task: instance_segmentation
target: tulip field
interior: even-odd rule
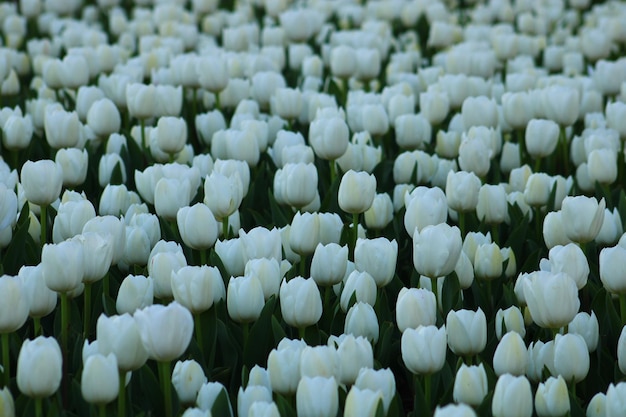
[[[612,0],[21,0],[0,3],[0,417],[180,417],[474,417],[626,417],[626,97],[626,3]]]

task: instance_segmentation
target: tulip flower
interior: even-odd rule
[[[530,274],[527,279],[523,281],[523,287],[524,297],[529,309],[534,322],[541,327],[555,329],[565,326],[572,320],[577,313],[580,305],[580,301],[578,297],[578,291],[575,281],[567,274],[562,272],[558,273],[552,273],[543,271],[539,271]],[[558,296],[560,303],[552,302]]]
[[[626,383],[620,382],[616,384],[611,383],[608,388],[606,394],[606,399],[605,404],[607,417],[615,417],[619,416],[625,405],[624,396],[626,392]]]
[[[331,417],[336,415],[338,410],[338,390],[337,383],[334,377],[327,378],[319,376],[317,377],[308,377],[304,376],[300,381],[297,388],[296,397],[296,406],[298,416],[305,417]],[[321,397],[325,401],[320,401]]]
[[[28,161],[22,166],[20,177],[21,181],[21,185],[24,191],[25,197],[29,202],[40,206],[41,213],[41,232],[42,236],[40,241],[42,245],[47,242],[47,219],[46,208],[59,197],[62,186],[62,172],[58,165],[53,161],[49,160],[41,160],[36,162]]]
[[[250,408],[252,404],[259,401],[268,402],[272,402],[272,395],[270,390],[266,386],[252,385],[248,385],[246,388],[240,387],[237,396],[237,411],[239,416],[247,416]]]
[[[202,368],[199,363],[193,360],[187,360],[185,361],[179,361],[175,364],[172,376],[172,384],[175,389],[179,399],[182,404],[194,404],[196,400],[198,393],[201,388],[207,381],[207,379]]]
[[[42,407],[41,400],[54,394],[58,389],[61,383],[62,377],[62,358],[61,349],[55,338],[40,336],[32,340],[24,340],[18,356],[17,369],[17,384],[20,392],[36,400],[36,416],[41,417],[42,413],[41,411]]]
[[[445,222],[447,218],[448,208],[445,194],[439,187],[430,187],[420,186],[413,190],[410,194],[406,194],[404,199],[406,210],[404,218],[405,229],[411,236],[417,228],[420,232],[429,225],[437,225]]]
[[[589,352],[585,341],[582,336],[573,333],[569,333],[564,335],[557,334],[554,340],[554,370],[556,374],[560,375],[567,381],[574,384],[583,380],[587,375],[589,371],[590,361]]]
[[[349,309],[345,319],[344,332],[347,334],[351,334],[356,337],[361,336],[367,338],[373,345],[378,341],[379,333],[379,326],[377,317],[373,307],[369,304],[364,302],[357,302]]]
[[[529,383],[525,376],[515,376],[508,374],[504,374],[499,377],[494,391],[492,403],[492,412],[495,417],[531,417],[533,410],[533,401],[531,388]]]
[[[318,322],[322,313],[322,302],[319,290],[314,280],[310,278],[295,277],[289,281],[285,280],[281,283],[279,299],[283,318],[288,325],[298,328],[302,336],[305,328]]]
[[[397,260],[398,246],[396,239],[390,241],[383,237],[375,239],[357,239],[354,255],[355,268],[360,271],[366,271],[373,277],[379,287],[383,287],[389,283],[393,278],[395,273]]]
[[[448,345],[451,351],[457,355],[462,356],[470,356],[482,352],[486,345],[486,318],[484,313],[480,307],[477,311],[465,310],[461,310],[457,311],[451,310],[446,317],[446,328],[448,339]]]
[[[563,200],[561,211],[565,234],[569,240],[579,243],[585,243],[594,239],[598,234],[602,225],[604,216],[604,212],[606,204],[604,199],[600,199],[599,203],[595,197],[577,196],[568,196]]]
[[[383,230],[393,219],[393,203],[388,193],[380,193],[375,196],[371,207],[365,211],[364,216],[366,227],[371,230]]]
[[[225,176],[215,171],[205,179],[204,188],[205,195],[204,202],[211,210],[218,221],[222,221],[236,211],[241,203],[244,195],[242,181],[238,174],[231,176]],[[224,233],[224,237],[228,237],[228,233]]]
[[[228,314],[234,321],[246,324],[258,319],[264,306],[264,300],[263,291],[260,280],[253,276],[244,276],[240,277],[231,277],[228,283],[227,298],[227,302]]]
[[[115,354],[109,354],[106,356],[99,354],[95,354],[88,357],[84,364],[81,376],[81,392],[84,399],[89,403],[93,403],[102,407],[112,401],[118,396],[119,386],[117,360]]]
[[[262,289],[265,301],[266,301],[273,295],[278,296],[282,275],[281,264],[276,258],[259,258],[257,259],[251,259],[247,261],[244,270],[244,276],[254,276],[260,280]]]
[[[416,329],[420,326],[430,326],[436,324],[436,302],[434,293],[422,288],[405,288],[400,289],[396,304],[396,320],[398,328],[402,332],[410,328]]]
[[[455,402],[468,404],[474,406],[479,406],[487,395],[488,391],[487,375],[485,370],[483,364],[476,366],[468,366],[463,363],[457,371],[454,383],[453,396]]]
[[[311,278],[320,286],[331,286],[341,282],[345,274],[348,258],[348,246],[340,246],[335,243],[325,245],[318,243],[311,262]]]
[[[291,341],[287,339],[283,339],[279,344],[277,348],[272,350],[268,356],[267,369],[272,390],[277,393],[284,395],[291,395],[295,393],[300,379],[300,358],[302,351],[306,345],[302,340],[297,340]],[[286,341],[290,343],[283,343]]]
[[[502,337],[494,353],[493,362],[494,371],[498,376],[507,373],[514,375],[524,375],[527,367],[527,351],[526,346],[521,336],[517,332],[511,331]]]
[[[570,406],[569,395],[566,382],[560,375],[558,378],[550,377],[544,383],[540,383],[536,391],[534,403],[538,416],[542,417],[563,416],[570,412]]]
[[[497,339],[500,340],[504,334],[510,331],[515,331],[523,338],[526,333],[524,318],[520,309],[514,305],[504,310],[500,309],[496,312],[495,327]]]
[[[34,266],[24,266],[20,268],[18,275],[22,281],[23,285],[23,290],[27,293],[30,300],[29,307],[29,315],[33,318],[34,324],[34,333],[37,337],[41,331],[40,321],[41,317],[48,316],[56,307],[58,298],[57,293],[49,289],[45,283],[43,275],[43,269],[41,264]]]

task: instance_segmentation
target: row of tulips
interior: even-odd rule
[[[0,415],[87,415],[390,416],[412,415],[459,416],[620,416],[626,414],[626,288],[624,284],[626,195],[623,191],[626,81],[622,3],[590,4],[586,0],[542,2],[449,3],[412,0],[358,2],[214,1],[96,1],[22,0],[1,5],[0,87],[2,140],[0,170],[0,326],[2,359]]]

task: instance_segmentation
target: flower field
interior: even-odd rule
[[[626,4],[618,1],[565,0],[377,0],[22,0],[0,3],[0,416],[362,417],[366,416],[621,417],[626,415],[626,150]]]

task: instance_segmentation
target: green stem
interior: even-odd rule
[[[330,171],[330,185],[332,185],[337,175],[336,173],[335,160],[331,160],[329,161]]]
[[[567,139],[564,125],[560,127],[560,139],[562,151],[563,165],[563,176],[567,178],[569,170],[568,164],[569,162],[569,156]]]
[[[118,417],[125,417],[126,411],[126,372],[122,370],[119,370],[119,381],[118,404]]]
[[[218,110],[221,110],[220,95],[220,93],[218,92],[213,94],[215,95],[215,106],[214,108]]]
[[[149,148],[146,143],[145,136],[145,119],[141,118],[143,119],[140,119],[141,139],[141,147],[143,150],[145,154],[145,156],[147,156],[149,151]]]
[[[524,129],[519,129],[516,131],[517,137],[517,142],[519,146],[519,152],[520,164],[522,165],[524,164],[525,144],[525,133]]]
[[[209,373],[213,373],[215,358],[215,353],[217,349],[216,345],[217,341],[217,332],[216,328],[217,324],[217,308],[214,304],[211,308],[211,325],[212,333],[213,337],[211,343],[211,348],[209,354],[209,358],[208,367]]]
[[[435,296],[436,305],[438,306],[438,277],[431,277],[431,290]],[[437,310],[439,310],[438,308],[437,306]]]
[[[109,296],[110,292],[109,290],[110,288],[110,275],[108,271],[102,280],[103,284],[102,288],[102,292],[105,296]]]
[[[47,243],[47,206],[45,205],[41,205],[40,208],[40,223],[41,229],[40,234],[41,232],[40,239],[41,247],[43,247],[43,245]]]
[[[243,323],[242,326],[243,339],[243,343],[242,345],[244,352],[247,345],[249,336],[249,323]]]
[[[622,325],[626,325],[626,294],[619,294],[620,313]]]
[[[358,238],[359,213],[353,213],[353,233],[350,251],[352,257],[352,261],[354,261],[354,254],[356,245]]]
[[[68,339],[69,321],[70,312],[69,305],[69,298],[66,292],[60,293],[61,301],[61,346],[64,358],[68,357],[67,356]]]
[[[4,383],[4,387],[8,387],[10,383],[10,366],[9,343],[9,339],[10,333],[5,333],[1,335],[2,345],[2,354],[3,362],[4,370],[3,368]]]
[[[203,265],[207,265],[207,250],[205,249],[201,249],[200,252],[200,260],[201,266]]]
[[[42,409],[42,398],[35,398],[35,413],[36,417],[42,417],[43,414]]]
[[[491,226],[491,233],[492,241],[497,244],[499,245],[499,225],[495,223],[494,222]]]
[[[201,321],[201,314],[195,314],[194,316],[195,332],[198,346],[201,353],[202,354],[204,353],[203,342],[202,324]]]
[[[101,404],[98,406],[99,412],[99,417],[106,417],[106,404]]]
[[[306,328],[307,327],[301,327],[299,328],[298,329],[299,337],[301,340],[305,340]]]
[[[432,408],[431,399],[431,393],[432,375],[430,374],[425,374],[424,377],[424,395],[426,404],[428,408],[428,415],[431,415]]]
[[[90,324],[91,308],[91,303],[92,283],[86,282],[84,285],[84,292],[83,296],[84,306],[84,318],[83,316],[84,321],[83,338],[87,339],[89,335]]]
[[[170,361],[158,362],[159,372],[162,386],[164,401],[165,417],[173,417],[172,406],[171,378],[170,367],[171,369]]]
[[[537,157],[535,161],[534,168],[533,172],[536,173],[541,172],[541,158]]]
[[[229,224],[228,217],[222,219],[222,235],[224,240],[227,240],[229,236]]]
[[[465,235],[465,216],[466,216],[465,212],[459,211],[458,213],[457,211],[458,221],[458,226],[460,230],[461,235],[462,239]]]
[[[299,264],[300,276],[304,278],[306,273],[306,256],[305,254],[301,254]]]
[[[39,317],[34,317],[33,320],[33,337],[37,337],[42,334],[41,329],[41,318]]]

